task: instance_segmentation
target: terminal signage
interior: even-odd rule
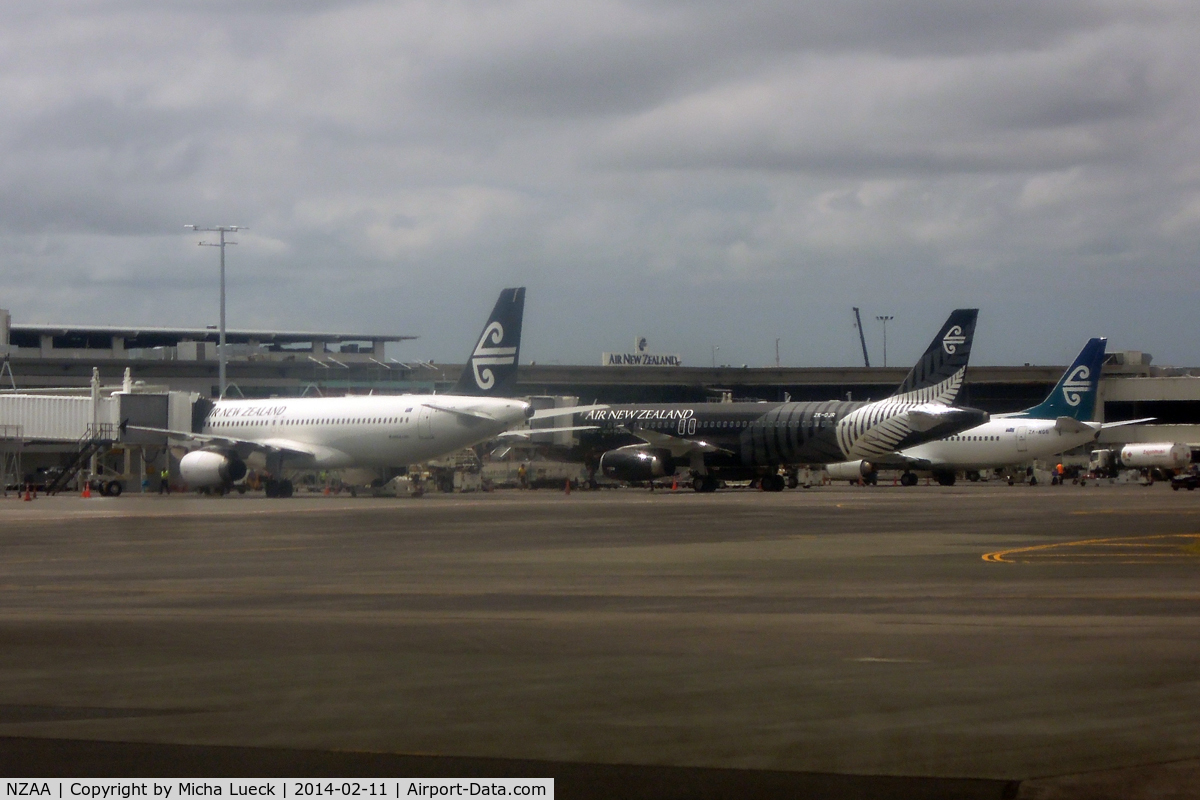
[[[632,353],[602,353],[602,366],[638,366],[661,367],[682,367],[682,361],[680,356],[676,354],[658,354],[643,352],[636,352]]]

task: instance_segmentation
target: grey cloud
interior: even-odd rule
[[[0,303],[22,320],[207,324],[215,312],[215,256],[182,223],[250,225],[230,257],[231,317],[238,325],[359,328],[423,335],[405,354],[454,360],[500,286],[529,283],[528,357],[587,363],[638,333],[693,363],[707,363],[717,344],[729,363],[768,363],[778,335],[789,363],[855,363],[857,343],[846,315],[851,304],[896,314],[894,353],[917,352],[951,305],[983,304],[979,359],[1015,362],[1055,359],[1063,341],[1104,333],[1165,360],[1200,363],[1200,354],[1170,327],[1139,324],[1121,300],[1166,319],[1191,314],[1200,231],[1200,136],[1197,131],[1198,12],[1188,4],[1145,2],[984,3],[973,0],[852,0],[848,3],[719,2],[319,3],[83,3],[67,6],[17,1],[10,10],[0,62]]]

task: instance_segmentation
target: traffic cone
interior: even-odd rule
[[[24,495],[24,501],[31,501],[32,499],[29,484],[27,484],[26,489]]]
[[[676,478],[673,478],[672,482],[672,486],[671,488],[673,492],[677,491],[678,489],[678,483]]]
[[[565,495],[571,495],[571,483],[569,478],[565,480],[565,484],[564,491]]]
[[[330,487],[327,485],[324,490],[324,495],[328,497],[331,493]]]
[[[82,493],[82,498],[86,499],[90,499],[91,497],[90,482],[85,481]]]

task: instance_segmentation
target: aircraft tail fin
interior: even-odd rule
[[[1069,417],[1082,422],[1090,421],[1094,418],[1095,403],[1105,355],[1106,338],[1098,337],[1089,340],[1071,365],[1063,374],[1057,384],[1041,404],[1008,416],[1020,418],[1054,419],[1062,417]]]
[[[516,382],[525,295],[525,287],[503,289],[458,381],[452,389],[453,394],[483,396],[506,396],[512,394]]]
[[[961,387],[968,362],[978,313],[978,309],[958,309],[953,311],[919,360],[900,385],[893,397],[903,396],[907,400],[953,404],[956,400]]]

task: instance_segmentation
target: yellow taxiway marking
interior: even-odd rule
[[[1128,559],[1119,563],[1161,563],[1161,559],[1200,557],[1200,533],[1145,536],[1091,539],[1031,546],[987,553],[982,556],[982,560],[992,563],[1036,563],[1042,561],[1057,563],[1086,563],[1119,558]],[[1066,562],[1060,559],[1074,559],[1074,562]]]

